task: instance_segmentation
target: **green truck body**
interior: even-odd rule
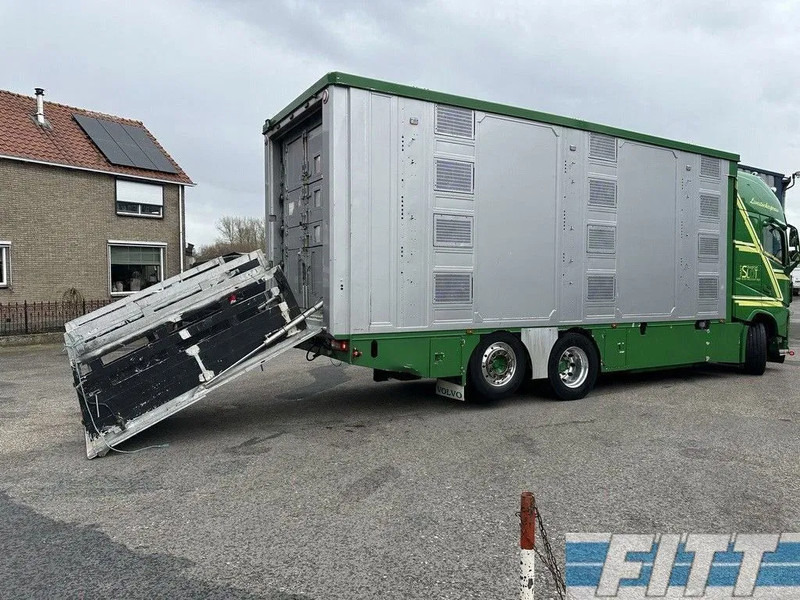
[[[264,125],[267,182],[268,258],[283,267],[302,308],[323,299],[323,336],[306,344],[308,348],[375,371],[376,379],[419,377],[440,379],[439,393],[446,396],[494,398],[511,394],[525,378],[548,378],[558,397],[568,399],[586,395],[600,372],[655,369],[706,363],[741,365],[749,373],[763,373],[766,361],[782,362],[788,349],[792,270],[800,260],[796,229],[787,223],[781,203],[760,178],[737,170],[738,155],[573,119],[334,72],[324,77]],[[675,278],[651,283],[670,292],[665,311],[640,275],[650,270]],[[592,185],[599,181],[614,193],[607,205],[597,204]],[[654,247],[675,249],[655,260],[644,242],[650,232]],[[441,232],[459,232],[450,244],[438,242],[440,219],[449,219]],[[539,297],[554,288],[552,309]],[[659,213],[675,221],[660,231]],[[525,297],[542,307],[527,311]],[[507,185],[502,178],[504,168],[514,175]],[[527,281],[541,271],[541,284]],[[493,312],[492,293],[502,308]]]

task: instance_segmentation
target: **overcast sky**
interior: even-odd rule
[[[783,172],[800,171],[800,2],[770,2],[689,0],[609,2],[572,1],[376,0],[283,1],[213,0],[174,0],[125,2],[0,0],[0,88],[32,95],[34,86],[44,86],[49,100],[142,120],[198,184],[187,192],[187,241],[202,245],[214,239],[214,221],[223,214],[264,216],[262,124],[327,71],[337,70],[566,115],[739,153],[743,162]],[[800,185],[788,195],[789,219],[800,225]]]

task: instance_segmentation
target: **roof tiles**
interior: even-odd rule
[[[59,166],[94,170],[116,174],[186,184],[193,184],[189,177],[144,126],[141,122],[50,102],[44,101],[44,116],[50,127],[41,127],[36,120],[36,98],[0,90],[0,156],[38,161]],[[141,127],[178,171],[174,174],[111,164],[89,138],[73,117],[75,113]]]

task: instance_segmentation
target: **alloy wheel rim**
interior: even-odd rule
[[[581,387],[585,382],[588,376],[589,366],[588,356],[584,350],[576,346],[571,346],[563,351],[559,359],[558,366],[558,370],[561,381],[568,388],[573,389]]]
[[[481,363],[481,370],[484,380],[493,387],[501,387],[509,383],[515,375],[518,366],[516,356],[510,345],[504,342],[494,342],[487,347],[482,356]]]

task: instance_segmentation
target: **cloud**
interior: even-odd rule
[[[213,236],[213,220],[222,214],[263,215],[263,155],[262,124],[327,71],[339,70],[591,120],[740,153],[744,162],[788,173],[800,169],[800,96],[793,73],[800,61],[796,32],[800,9],[796,3],[674,0],[665,4],[630,1],[584,2],[443,0],[439,1],[337,0],[326,1],[184,0],[113,3],[89,0],[75,3],[41,2],[34,20],[28,2],[0,4],[0,69],[3,87],[28,94],[37,84],[47,88],[49,99],[143,120],[199,185],[186,193],[189,242],[208,243]],[[789,196],[789,218],[800,223],[800,196],[795,189]]]

